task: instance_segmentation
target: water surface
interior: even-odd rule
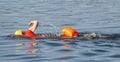
[[[0,0],[0,36],[4,36],[9,34],[13,34],[16,30],[21,29],[25,31],[28,27],[27,25],[29,21],[34,20],[38,20],[40,24],[52,24],[56,26],[59,32],[63,27],[69,26],[74,28],[80,32],[93,32],[109,34],[119,34],[120,28],[120,1],[118,0]],[[20,39],[5,37],[0,37],[0,62],[119,62],[120,60],[120,53],[119,47],[120,49],[120,45],[119,39],[93,39],[89,40],[77,39],[31,39]],[[42,31],[41,27],[39,25],[39,27],[36,33]],[[38,43],[35,46],[31,45],[33,43]],[[49,31],[54,31],[54,29],[48,28],[49,29],[51,29]],[[46,27],[43,31],[48,31]]]

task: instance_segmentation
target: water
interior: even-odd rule
[[[21,29],[25,31],[28,27],[27,25],[30,20],[38,20],[40,24],[41,23],[52,24],[56,26],[60,29],[64,27],[69,26],[74,28],[80,32],[93,32],[109,34],[119,34],[120,28],[120,4],[120,0],[0,0],[0,36],[2,36],[14,33],[16,30]],[[119,47],[120,49],[120,45],[119,39],[93,39],[89,40],[77,39],[18,39],[6,37],[0,37],[0,62],[49,62],[119,62],[120,60],[120,53]],[[41,28],[37,29],[40,30],[40,29]]]

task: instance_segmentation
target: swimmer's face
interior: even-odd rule
[[[22,32],[23,36],[25,33],[26,32]]]

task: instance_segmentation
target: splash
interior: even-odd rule
[[[53,35],[60,36],[61,34],[60,30],[61,32],[60,28],[59,28],[56,26],[52,24],[42,23],[40,23],[37,29],[36,33],[39,34],[50,35],[48,36]]]

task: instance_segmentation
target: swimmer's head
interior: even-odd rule
[[[18,30],[13,34],[22,36],[23,35],[23,31],[22,30]]]

